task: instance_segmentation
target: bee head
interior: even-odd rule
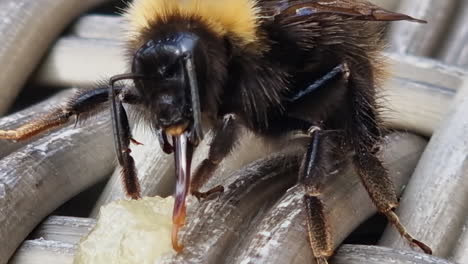
[[[205,68],[205,65],[199,43],[199,39],[196,34],[183,32],[176,32],[166,37],[155,40],[149,40],[136,52],[133,59],[132,72],[137,75],[145,76],[145,78],[135,81],[136,88],[142,96],[146,106],[150,108],[153,115],[156,127],[171,136],[176,136],[188,132],[194,136],[194,141],[199,142],[203,136],[203,132],[201,128],[201,116],[199,78],[197,78],[197,67]]]
[[[173,227],[172,240],[174,249],[181,250],[177,237],[178,231],[185,221],[185,201],[189,191],[191,158],[194,149],[203,138],[201,119],[202,110],[211,115],[215,115],[221,92],[222,83],[227,69],[224,62],[226,57],[223,40],[206,33],[201,27],[197,33],[194,32],[194,23],[189,23],[188,30],[167,26],[172,30],[148,33],[148,40],[134,53],[131,73],[134,77],[135,87],[140,96],[153,124],[158,131],[162,139],[163,151],[168,137],[172,138],[173,148],[165,153],[174,152],[176,175],[176,187],[175,202],[173,214]],[[158,31],[165,27],[158,27]]]

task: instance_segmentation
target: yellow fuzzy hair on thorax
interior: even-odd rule
[[[177,15],[184,17],[201,19],[213,32],[221,36],[229,34],[233,34],[244,44],[248,44],[254,42],[257,38],[256,34],[258,21],[258,15],[257,0],[135,0],[129,6],[126,12],[126,16],[130,24],[130,30],[134,33],[138,33],[152,26],[157,26],[158,22],[163,23],[172,16]]]

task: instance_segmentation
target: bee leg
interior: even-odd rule
[[[158,140],[162,150],[167,154],[170,154],[174,152],[174,148],[169,141],[167,136],[165,132],[163,131],[157,131],[157,134]]]
[[[203,199],[215,193],[221,193],[225,190],[223,186],[217,186],[205,192],[200,192],[200,190],[205,183],[210,179],[222,160],[230,153],[239,137],[240,127],[236,120],[235,114],[226,114],[223,119],[215,128],[215,135],[210,144],[210,148],[208,158],[204,159],[194,172],[193,179],[191,183],[191,194],[199,199]]]
[[[428,254],[432,253],[431,248],[419,241],[409,234],[401,223],[394,211],[398,205],[398,201],[394,186],[388,175],[388,173],[381,161],[377,156],[378,150],[381,140],[381,136],[376,107],[373,97],[368,93],[368,89],[363,89],[366,84],[366,78],[357,78],[351,74],[348,80],[350,94],[349,98],[352,109],[351,119],[348,138],[355,153],[353,161],[356,171],[360,178],[370,197],[380,213],[384,214],[392,225],[396,227],[401,236],[407,240],[413,246],[418,247]]]
[[[393,184],[389,178],[388,173],[377,156],[369,151],[361,151],[360,153],[356,154],[353,161],[361,180],[373,202],[376,206],[379,212],[385,215],[391,224],[395,227],[402,237],[406,239],[413,247],[418,247],[426,253],[428,254],[432,254],[431,248],[422,242],[417,240],[411,235],[407,231],[400,221],[398,217],[394,211],[398,204],[397,196],[396,196]]]
[[[411,235],[407,231],[400,221],[398,217],[394,211],[398,204],[397,196],[396,195],[393,184],[389,178],[387,170],[385,169],[380,160],[375,154],[370,151],[367,151],[361,148],[354,157],[353,162],[360,178],[368,193],[379,212],[385,215],[390,223],[395,227],[402,237],[406,239],[412,247],[418,247],[426,253],[428,254],[432,254],[431,248],[422,242],[417,240]]]
[[[306,212],[306,216],[309,240],[313,253],[318,263],[324,264],[328,263],[327,260],[333,253],[333,247],[331,239],[331,235],[324,212],[325,207],[320,197],[323,187],[323,182],[331,168],[333,161],[328,143],[330,143],[328,131],[322,130],[318,127],[313,126],[309,130],[309,134],[311,139],[304,157],[299,173],[299,183],[304,189],[305,194],[303,199]]]
[[[60,126],[68,122],[73,113],[65,109],[59,109],[52,112],[38,119],[29,122],[15,129],[11,130],[0,130],[0,139],[4,139],[16,141],[26,140],[34,136],[43,132]]]
[[[119,92],[112,86],[108,92],[110,96],[112,119],[114,138],[118,161],[122,169],[121,172],[125,191],[128,197],[135,199],[141,198],[140,187],[137,175],[137,171],[135,166],[135,162],[131,154],[130,144],[133,140],[129,123],[126,111],[122,103],[124,101],[129,101],[128,97],[126,98],[125,94],[116,94]]]
[[[79,118],[94,114],[108,99],[108,88],[98,88],[96,89],[83,91],[71,98],[67,104],[62,107],[59,107],[39,118],[31,121],[13,130],[0,130],[0,139],[5,139],[19,141],[28,139],[45,131],[64,125],[74,116],[78,119]],[[130,104],[137,100],[132,96],[128,96]],[[117,92],[121,92],[122,88],[117,88]]]

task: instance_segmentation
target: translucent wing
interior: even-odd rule
[[[326,14],[341,15],[353,18],[357,20],[382,21],[390,21],[405,20],[422,23],[426,23],[426,21],[417,19],[407,15],[386,10],[366,1],[348,0],[289,0],[269,1],[265,1],[270,5],[274,4],[276,6],[271,6],[270,15],[274,17],[305,17],[317,14]]]

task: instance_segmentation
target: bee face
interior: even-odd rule
[[[134,57],[132,69],[133,73],[145,76],[142,80],[137,80],[135,83],[136,88],[141,95],[147,108],[150,109],[154,116],[154,123],[157,128],[165,130],[170,134],[179,134],[183,132],[193,123],[193,119],[191,99],[191,83],[188,76],[186,66],[186,61],[188,56],[197,56],[194,53],[196,45],[197,37],[189,33],[178,32],[160,39],[154,40],[150,40],[141,47],[136,53]]]

